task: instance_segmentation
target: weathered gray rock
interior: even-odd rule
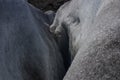
[[[72,59],[74,57],[73,61],[65,77],[64,76],[64,80],[120,80],[120,54],[120,7],[120,0],[73,0],[69,2],[64,4],[57,12],[55,19],[52,25],[51,26],[51,31],[55,33],[57,35],[61,37],[66,29],[68,36],[69,34],[69,43],[70,51],[72,55]],[[57,38],[61,39],[60,37]]]
[[[62,78],[64,74],[65,71],[62,57],[55,42],[55,41],[50,33],[46,24],[49,24],[48,17],[47,15],[46,15],[41,11],[28,4],[25,0],[0,0],[0,80],[62,80]]]

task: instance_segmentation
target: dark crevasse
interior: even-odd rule
[[[57,10],[61,5],[67,1],[70,1],[68,0],[28,0],[28,2],[32,4],[38,8],[44,11],[50,10],[57,11]]]

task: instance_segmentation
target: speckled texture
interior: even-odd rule
[[[51,26],[51,31],[55,33],[60,35],[63,31],[64,33],[64,29],[67,29],[69,37],[69,45],[73,60],[73,61],[66,75],[63,80],[120,80],[120,33],[120,0],[73,0],[68,3],[64,4],[58,11],[56,15],[55,19],[52,25]]]

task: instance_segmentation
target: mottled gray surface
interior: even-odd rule
[[[62,57],[55,42],[53,38],[48,30],[47,24],[49,24],[49,21],[47,15],[43,14],[43,12],[33,7],[23,0],[0,0],[0,80],[62,80],[62,78],[64,74],[64,66],[63,62]]]
[[[120,80],[120,0],[73,0],[69,2],[64,4],[57,12],[55,19],[52,25],[51,26],[51,31],[55,33],[56,35],[61,36],[61,33],[64,33],[64,29],[65,31],[66,29],[69,36],[69,43],[70,51],[72,55],[72,59],[74,57],[73,61],[66,75],[63,80]]]

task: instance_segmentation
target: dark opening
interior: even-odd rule
[[[50,10],[57,11],[58,8],[67,1],[70,1],[68,0],[29,0],[27,1],[36,7],[44,11]]]

